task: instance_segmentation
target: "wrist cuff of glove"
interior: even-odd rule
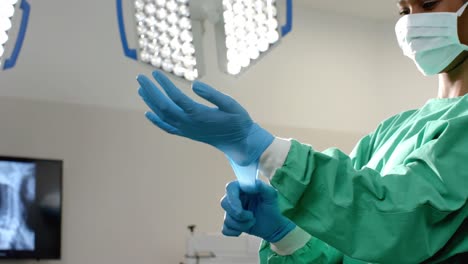
[[[258,177],[258,161],[254,162],[247,166],[241,166],[237,164],[231,159],[228,157],[231,166],[234,172],[242,190],[247,193],[255,193],[256,191],[256,180]]]
[[[297,227],[296,226],[292,221],[288,220],[286,225],[285,225],[274,233],[274,234],[267,238],[265,238],[265,240],[271,243],[275,243],[281,240],[285,237],[293,230]]]
[[[247,140],[248,153],[248,157],[245,163],[239,165],[249,165],[254,162],[258,162],[258,161],[267,148],[271,145],[274,140],[274,136],[266,130],[261,127],[255,123],[252,127]]]

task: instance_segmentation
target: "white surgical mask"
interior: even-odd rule
[[[396,33],[399,44],[405,55],[412,59],[416,64],[419,70],[426,76],[433,75],[440,73],[452,63],[463,51],[468,50],[468,45],[461,44],[458,34],[458,17],[462,15],[468,5],[467,2],[458,12],[454,13],[447,12],[429,13],[413,14],[404,16],[396,23]]]

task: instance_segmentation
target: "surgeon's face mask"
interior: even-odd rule
[[[458,12],[454,13],[447,12],[415,14],[403,16],[396,24],[396,33],[399,44],[405,55],[412,59],[416,64],[419,70],[426,76],[433,75],[440,73],[445,69],[464,51],[468,50],[468,45],[461,44],[458,34],[458,17],[462,15],[468,5],[467,2]]]

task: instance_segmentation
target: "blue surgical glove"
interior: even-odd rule
[[[269,242],[275,243],[282,239],[296,227],[294,223],[281,214],[278,205],[277,191],[272,187],[257,179],[256,184],[257,193],[246,193],[241,190],[238,181],[231,182],[227,186],[226,193],[221,202],[221,206],[226,212],[222,233],[227,236],[238,236],[244,232],[261,238]]]
[[[139,75],[137,79],[141,86],[139,90],[140,95],[153,112],[146,112],[146,117],[154,124],[166,132],[199,141],[211,145],[225,153],[230,159],[240,166],[246,166],[258,161],[261,155],[274,139],[272,135],[253,121],[245,109],[232,98],[201,82],[194,82],[192,86],[193,91],[199,96],[214,104],[217,107],[210,107],[199,103],[191,99],[181,91],[161,72],[155,71],[152,75],[165,92],[166,96],[147,76]]]

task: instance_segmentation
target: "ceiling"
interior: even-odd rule
[[[302,6],[306,6],[310,8],[341,14],[351,15],[366,18],[381,20],[393,20],[398,18],[398,11],[396,7],[396,0],[294,0],[296,4],[300,4]]]

